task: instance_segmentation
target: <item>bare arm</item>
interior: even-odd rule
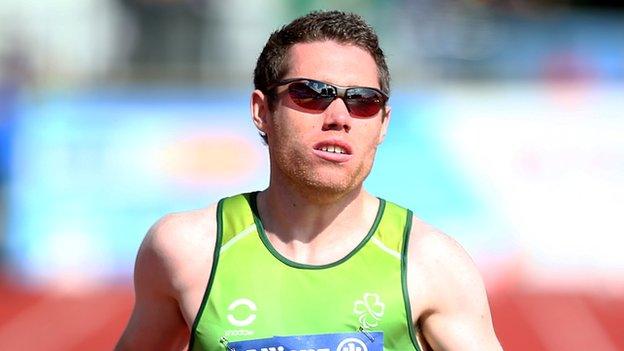
[[[498,351],[502,349],[494,331],[485,289],[478,270],[464,249],[453,239],[415,221],[415,228],[412,233],[414,242],[410,244],[408,262],[408,283],[410,300],[416,302],[413,306],[413,315],[417,318],[416,322],[426,340],[435,351],[484,351]]]
[[[155,224],[150,230],[142,243],[137,256],[134,273],[135,305],[128,324],[115,349],[116,351],[131,350],[181,350],[188,344],[191,326],[200,303],[212,260],[212,250],[214,246],[214,236],[211,223],[205,219],[205,213],[195,212],[166,216]]]

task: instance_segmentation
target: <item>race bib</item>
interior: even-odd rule
[[[236,351],[383,351],[383,332],[359,332],[355,333],[339,333],[308,335],[290,336],[276,336],[269,338],[232,342],[228,343],[229,348]]]

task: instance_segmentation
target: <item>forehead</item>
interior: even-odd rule
[[[343,86],[364,86],[379,87],[379,83],[377,66],[372,56],[365,50],[357,46],[349,44],[343,44],[329,40],[295,44],[288,50],[288,70],[284,78],[292,78],[297,77],[315,79]]]

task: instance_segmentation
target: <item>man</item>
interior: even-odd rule
[[[269,147],[271,180],[265,191],[226,198],[210,208],[164,217],[150,230],[139,251],[135,269],[136,305],[117,350],[179,349],[188,344],[191,350],[299,350],[332,351],[423,350],[427,343],[434,350],[501,350],[493,329],[484,287],[475,266],[458,243],[415,218],[410,211],[368,194],[361,185],[371,169],[376,150],[385,137],[391,113],[387,100],[389,89],[389,73],[375,33],[359,16],[337,12],[316,12],[295,20],[271,35],[258,60],[254,75],[255,88],[251,97],[252,120]]]

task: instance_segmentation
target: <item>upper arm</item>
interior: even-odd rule
[[[200,305],[196,298],[189,302],[189,297],[197,294],[194,290],[195,285],[203,285],[202,279],[208,280],[198,268],[206,265],[195,265],[195,260],[211,260],[205,264],[210,267],[212,257],[204,257],[206,252],[212,252],[209,247],[210,231],[204,224],[187,215],[168,215],[161,219],[151,228],[140,246],[135,264],[134,275],[135,304],[128,324],[118,343],[116,350],[146,350],[150,349],[169,350],[178,350],[184,348],[188,341],[190,333],[189,317],[183,314],[183,305]]]
[[[179,349],[184,346],[185,332],[185,324],[180,312],[171,282],[171,258],[167,241],[166,216],[153,226],[144,239],[140,247],[135,264],[134,277],[135,305],[128,324],[115,350],[164,349]]]
[[[417,322],[428,343],[436,350],[502,350],[494,331],[485,288],[479,272],[470,257],[458,243],[447,236],[430,228],[423,232],[412,233],[414,237],[413,244],[410,244],[408,260],[408,284],[411,300],[421,299]],[[419,288],[414,288],[415,283]]]

